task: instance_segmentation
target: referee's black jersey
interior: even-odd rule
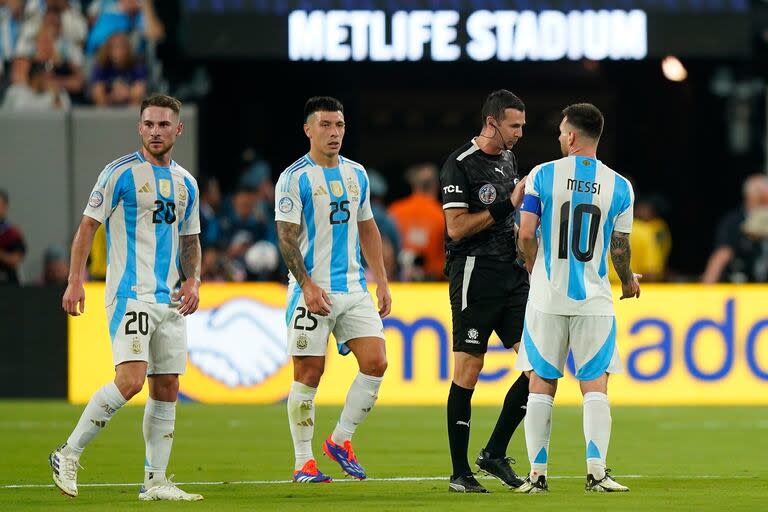
[[[478,147],[474,139],[453,152],[445,162],[440,176],[444,209],[455,208],[467,208],[470,213],[475,213],[488,208],[491,204],[509,200],[515,185],[519,180],[516,159],[511,151],[506,150],[497,155],[486,154]],[[466,256],[480,256],[495,260],[503,261],[516,260],[517,254],[513,232],[514,214],[510,214],[504,221],[495,223],[476,234],[454,241],[446,233],[446,249],[451,255]]]

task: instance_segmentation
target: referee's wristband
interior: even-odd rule
[[[514,211],[514,207],[509,199],[493,204],[487,209],[495,222],[500,222],[504,220]]]

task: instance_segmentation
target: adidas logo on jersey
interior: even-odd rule
[[[149,182],[147,182],[137,191],[140,193],[149,193],[153,192],[153,190]]]
[[[328,194],[325,188],[321,185],[315,189],[315,190],[313,194],[315,196],[328,195]]]
[[[311,418],[307,418],[309,419],[297,423],[298,426],[310,427],[314,425],[313,421]]]

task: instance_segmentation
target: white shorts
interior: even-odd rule
[[[515,369],[524,371],[532,370],[539,376],[546,379],[557,379],[562,377],[569,350],[573,353],[577,379],[584,381],[594,380],[604,373],[621,373],[623,369],[616,345],[616,324],[614,316],[567,316],[544,313],[536,310],[529,303],[526,310],[523,333],[523,341],[520,346]]]
[[[107,318],[112,345],[113,359],[115,366],[127,361],[144,361],[148,363],[147,375],[160,374],[183,374],[186,367],[187,349],[186,321],[174,305],[149,303],[131,299],[118,297],[107,308]]]
[[[301,290],[296,286],[289,294],[286,312],[288,353],[292,356],[325,356],[329,337],[333,332],[340,355],[346,355],[351,351],[345,344],[351,340],[363,337],[376,337],[384,339],[383,324],[368,292],[330,293],[328,295],[332,303],[329,316],[320,316],[309,313]]]

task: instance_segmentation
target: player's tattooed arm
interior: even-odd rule
[[[277,228],[279,248],[287,267],[301,287],[308,279],[308,275],[301,252],[298,241],[300,225],[294,223],[282,221],[277,221]]]
[[[182,235],[180,238],[180,262],[183,273],[186,278],[191,278],[196,279],[199,283],[201,276],[201,247],[198,235]]]
[[[611,236],[611,240],[610,247],[612,260],[616,271],[622,283],[630,283],[633,279],[633,273],[630,267],[631,251],[629,238],[629,234],[614,231]]]

